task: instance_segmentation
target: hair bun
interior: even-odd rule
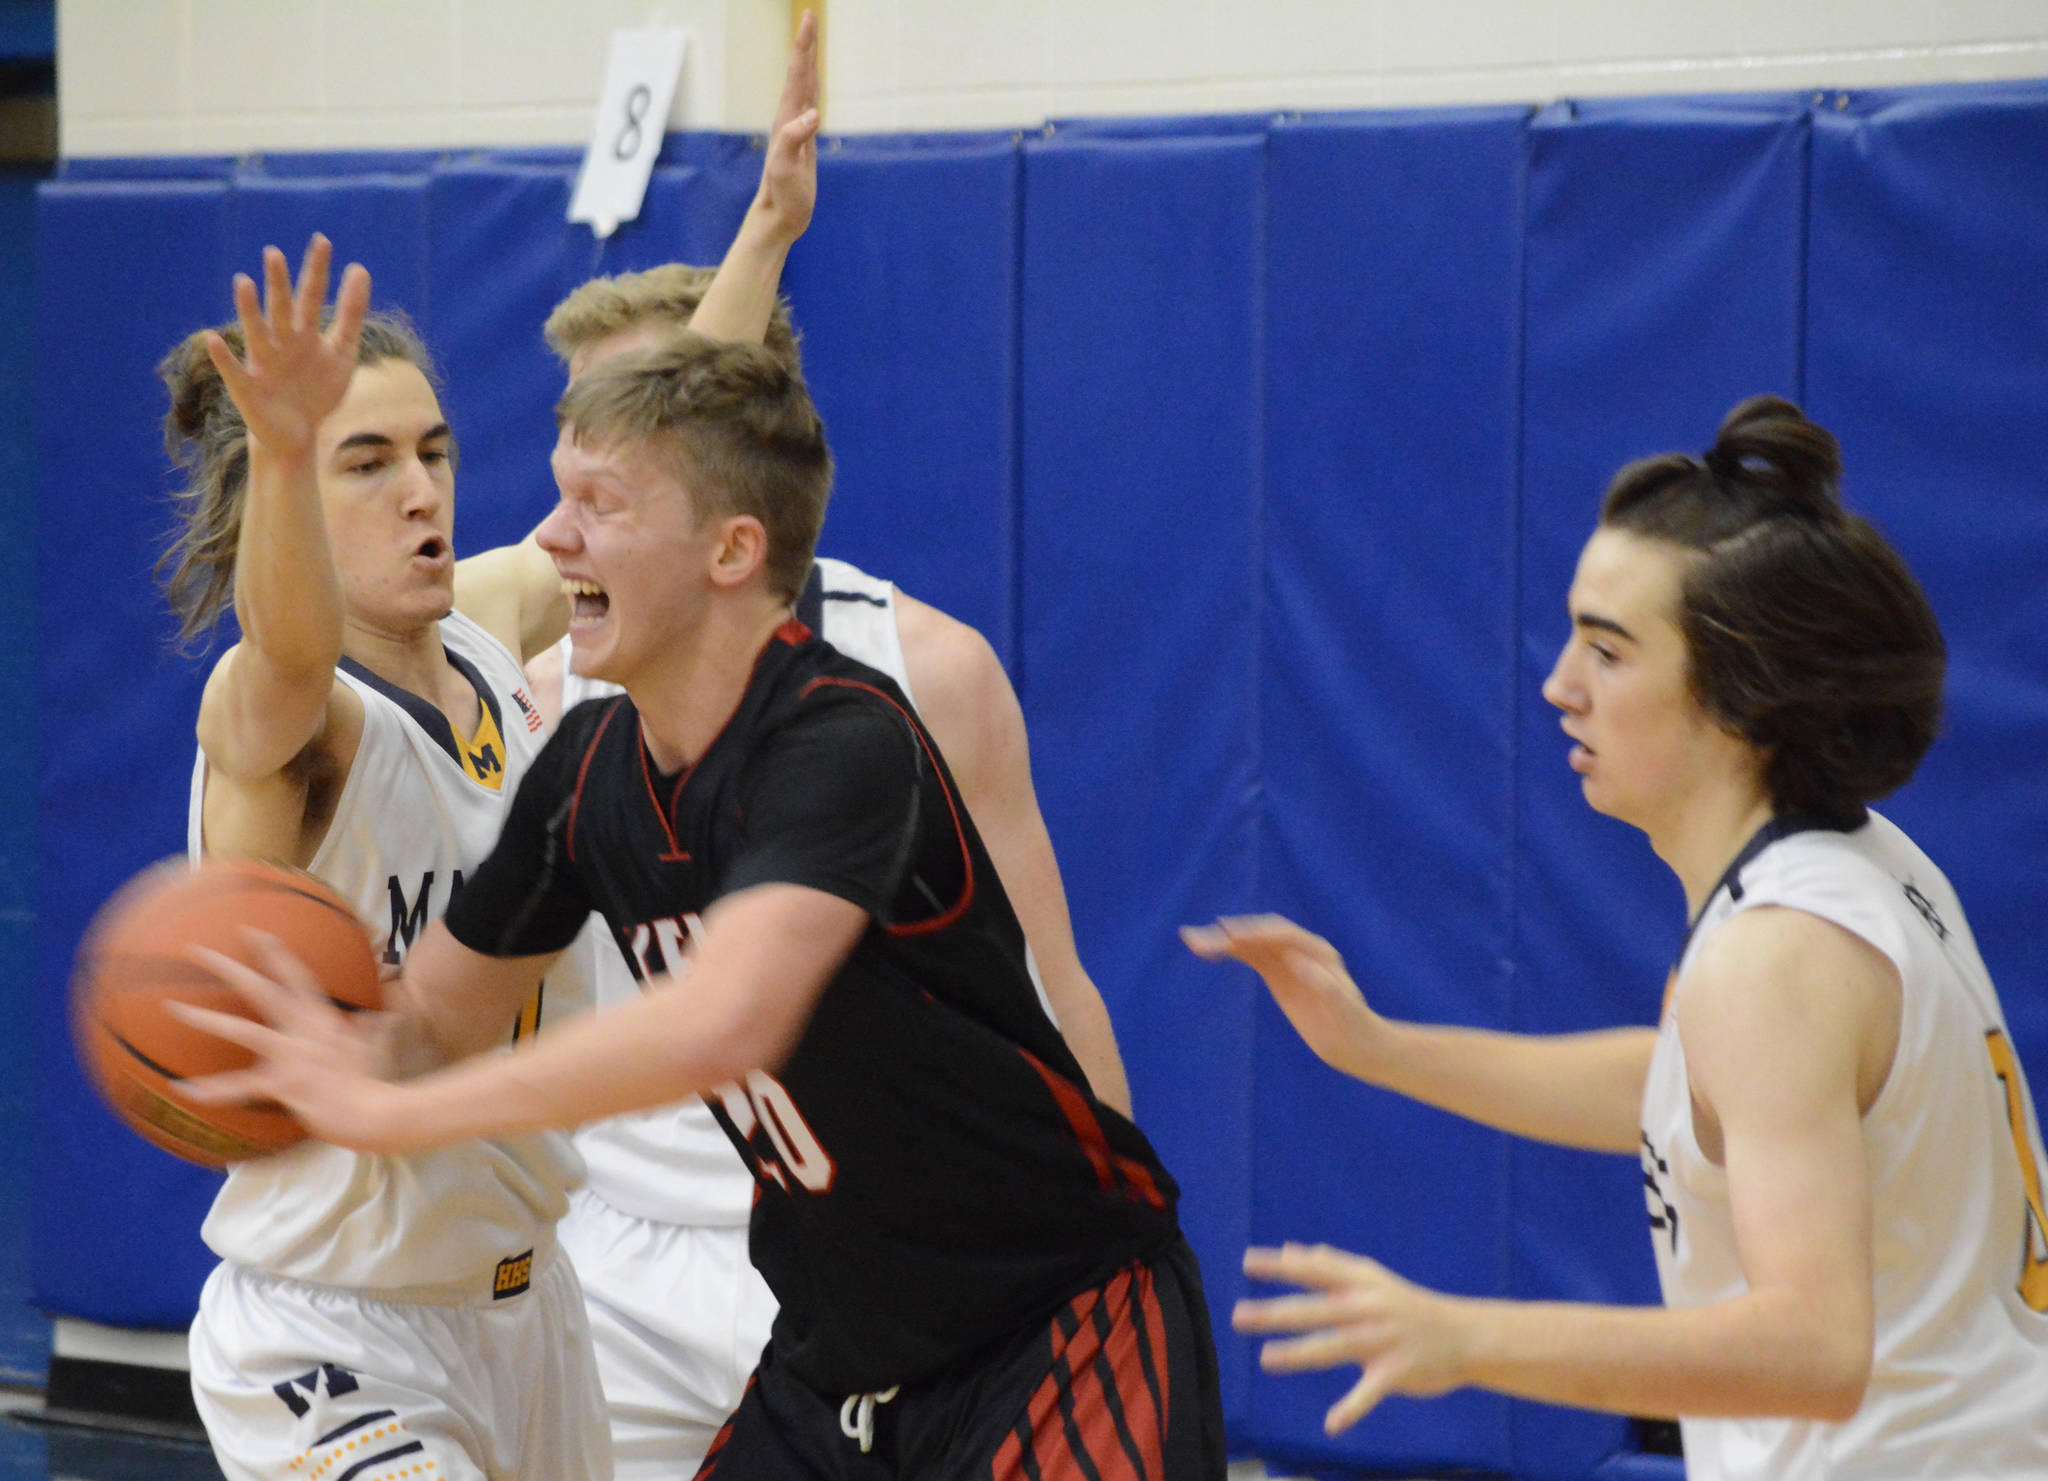
[[[1701,461],[1723,483],[1738,484],[1780,505],[1787,512],[1822,518],[1838,518],[1842,514],[1838,490],[1841,469],[1840,446],[1830,432],[1805,417],[1799,407],[1781,397],[1766,395],[1745,399],[1724,418],[1715,443]]]
[[[239,423],[239,415],[233,410],[226,386],[206,349],[207,330],[188,335],[164,357],[157,370],[169,393],[171,404],[164,423],[166,448],[174,460],[182,462],[187,445],[202,442],[223,411]],[[233,330],[229,345],[240,354],[239,328]]]

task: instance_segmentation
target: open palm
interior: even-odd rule
[[[317,233],[308,245],[296,287],[291,283],[282,251],[268,246],[264,253],[265,286],[260,305],[256,285],[246,274],[235,277],[234,294],[244,344],[240,358],[219,334],[208,335],[207,349],[254,441],[275,451],[302,451],[311,445],[320,423],[343,400],[356,366],[357,339],[369,300],[370,278],[360,265],[350,264],[344,275],[331,324],[323,329],[321,319],[328,288],[331,244]]]

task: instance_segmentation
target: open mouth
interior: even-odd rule
[[[596,583],[578,578],[563,578],[561,589],[570,602],[572,625],[585,625],[597,623],[607,615],[609,608],[609,596]]]
[[[450,555],[449,541],[437,535],[424,538],[415,551],[415,558],[427,560],[432,563],[439,563]]]

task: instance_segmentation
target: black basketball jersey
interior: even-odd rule
[[[678,777],[655,770],[629,698],[590,701],[572,711],[526,777],[499,845],[446,914],[455,938],[485,955],[534,955],[565,947],[592,908],[602,912],[641,979],[676,966],[701,912],[726,894],[772,882],[828,891],[865,909],[870,925],[823,994],[787,1063],[706,1097],[757,1177],[751,1256],[781,1303],[773,1339],[780,1358],[825,1393],[863,1393],[918,1379],[1038,1319],[1121,1264],[1150,1254],[1175,1234],[1177,1189],[1140,1131],[1094,1097],[1027,977],[1022,931],[936,748],[892,680],[825,645],[792,620],[766,646],[736,712],[696,764]]]

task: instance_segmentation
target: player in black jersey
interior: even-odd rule
[[[209,1093],[276,1097],[320,1136],[367,1150],[398,1150],[586,1120],[704,1091],[758,1178],[751,1250],[783,1308],[753,1385],[700,1475],[1221,1478],[1224,1468],[1215,1369],[1199,1278],[1174,1216],[1177,1188],[1136,1126],[1096,1099],[1030,986],[1020,928],[937,749],[892,681],[819,642],[789,615],[821,524],[831,460],[802,382],[768,352],[689,337],[597,367],[564,396],[555,466],[563,500],[537,533],[572,593],[577,670],[625,685],[627,696],[576,708],[530,771],[496,850],[408,959],[403,991],[447,1058],[473,1052],[597,908],[649,989],[644,999],[510,1054],[475,1058],[400,1084],[378,1079],[371,1039],[324,1004],[305,970],[276,955],[274,982],[222,965],[276,1027],[206,1020],[263,1058]]]

